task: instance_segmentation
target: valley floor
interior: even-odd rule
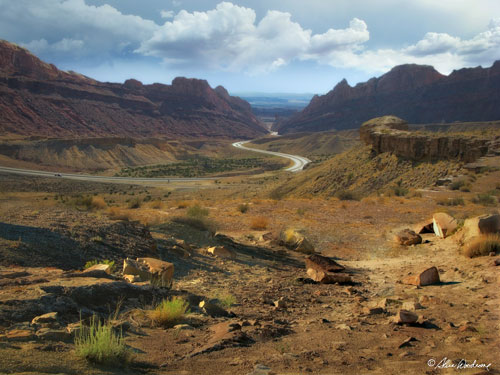
[[[0,373],[31,374],[355,374],[455,374],[456,368],[440,368],[440,362],[449,358],[448,366],[463,360],[491,366],[461,370],[466,374],[498,373],[500,345],[499,276],[493,257],[466,258],[462,253],[460,231],[444,240],[426,233],[423,244],[405,247],[393,243],[394,233],[429,219],[436,211],[445,211],[459,219],[497,211],[499,207],[470,202],[478,193],[494,190],[500,180],[500,171],[478,174],[469,193],[436,188],[414,192],[413,197],[373,196],[355,202],[336,199],[269,199],[266,185],[287,177],[233,178],[198,186],[130,186],[8,175],[0,175],[0,334]],[[63,325],[79,321],[77,311],[94,312],[104,316],[115,311],[118,302],[125,341],[133,353],[131,364],[123,368],[92,365],[77,356],[71,339],[41,338],[28,322],[42,312],[58,311]],[[120,267],[123,258],[155,255],[175,265],[174,286],[170,291],[138,285],[139,290],[112,278],[74,276],[91,259],[114,259]],[[344,265],[354,281],[354,286],[310,283],[304,265],[305,255],[280,246],[276,238],[285,228],[293,228],[304,234],[320,253]],[[168,296],[179,296],[189,301],[191,311],[177,328],[158,328],[141,320],[141,313]],[[401,284],[403,279],[433,266],[439,268],[440,284],[418,287]],[[198,307],[200,300],[228,300],[225,316],[212,316]],[[399,325],[392,321],[403,304],[416,306],[417,324]],[[236,255],[232,258],[211,257],[205,250],[210,246],[226,246]],[[188,219],[192,207],[208,210],[208,216],[200,218],[204,227],[194,226]],[[173,237],[190,245],[189,253],[174,251],[169,243]],[[465,205],[445,206],[437,203],[460,195]],[[104,205],[83,199],[85,195],[104,198]]]

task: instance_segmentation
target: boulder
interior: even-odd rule
[[[395,317],[394,321],[398,324],[412,324],[417,322],[418,320],[418,315],[410,311],[402,309],[400,309]]]
[[[123,273],[124,275],[132,275],[139,276],[142,281],[148,281],[155,286],[168,287],[172,286],[174,270],[174,264],[153,258],[139,258],[135,261],[128,258],[124,260]]]
[[[438,284],[440,283],[439,273],[436,267],[432,267],[425,270],[416,276],[410,276],[404,279],[401,283],[409,285],[422,286]]]
[[[490,234],[500,233],[500,214],[493,214],[491,215],[484,215],[468,219],[465,220],[462,232],[463,232],[462,241],[467,242],[473,238],[481,235]]]
[[[111,265],[107,264],[97,264],[95,265],[90,267],[84,270],[83,273],[91,273],[97,271],[105,272],[107,275],[111,274]]]
[[[437,237],[445,238],[455,231],[458,225],[456,219],[449,215],[445,213],[437,213],[433,215],[433,228],[435,233]]]
[[[305,263],[306,269],[312,268],[313,269],[325,272],[340,272],[345,270],[345,267],[344,267],[333,260],[329,258],[320,255],[314,254],[309,256],[305,259]]]
[[[315,250],[314,247],[306,237],[300,233],[293,229],[289,228],[280,232],[279,239],[279,244],[288,248],[288,249],[298,251],[307,254],[314,254]]]
[[[351,285],[355,283],[349,275],[340,273],[331,273],[316,269],[312,268],[308,268],[307,273],[310,278],[315,281],[324,284],[336,284],[334,283]]]
[[[207,301],[201,301],[199,304],[199,308],[206,314],[212,317],[225,317],[229,316],[229,313],[224,309],[218,305],[214,303]]]
[[[401,245],[405,246],[409,246],[422,243],[422,238],[420,235],[409,229],[404,229],[395,235],[395,242]]]
[[[235,258],[235,253],[231,250],[223,246],[217,246],[215,247],[211,247],[207,249],[208,254],[212,255],[213,256],[224,258]]]
[[[403,302],[402,307],[403,310],[412,311],[416,311],[417,309],[421,309],[422,307],[418,302],[410,301],[405,301],[407,302]]]

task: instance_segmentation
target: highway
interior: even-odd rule
[[[121,177],[107,176],[102,176],[83,174],[65,173],[5,167],[0,166],[0,172],[31,176],[62,178],[75,180],[101,182],[130,183],[130,184],[139,183],[150,183],[155,182],[159,183],[180,182],[193,182],[212,181],[220,178],[213,177],[179,178],[180,177],[144,178]],[[286,171],[293,172],[301,171],[310,160],[300,156],[249,148],[242,145],[251,141],[240,141],[232,144],[234,147],[248,151],[272,155],[282,157],[293,161],[293,165],[284,170]]]
[[[293,165],[285,170],[291,172],[298,172],[302,170],[307,164],[311,162],[309,159],[300,156],[282,153],[263,150],[253,148],[249,148],[242,145],[252,141],[239,141],[241,142],[236,142],[231,145],[234,147],[248,151],[256,152],[266,154],[272,155],[288,159],[293,161]]]

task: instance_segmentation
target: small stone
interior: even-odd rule
[[[422,238],[420,235],[409,229],[406,229],[402,231],[395,235],[395,241],[399,244],[405,246],[409,246],[419,244],[423,243],[422,242]]]
[[[417,322],[418,321],[418,317],[415,313],[406,310],[400,309],[396,316],[394,320],[397,324],[412,324]]]
[[[412,347],[411,342],[419,341],[417,339],[413,337],[410,337],[406,339],[399,345],[398,349],[399,348],[408,347]]]
[[[352,327],[344,323],[338,325],[336,325],[335,328],[341,330],[343,330],[352,331]]]
[[[235,258],[235,256],[234,252],[230,250],[223,246],[218,246],[214,247],[211,247],[207,249],[208,254],[209,254],[216,257],[227,258]]]
[[[384,308],[380,307],[374,307],[372,308],[368,307],[364,307],[362,311],[364,315],[374,315],[381,314],[385,312]]]
[[[284,297],[281,297],[281,298],[275,301],[274,302],[274,306],[279,309],[287,308],[286,307],[287,305],[285,300]]]
[[[199,304],[200,309],[205,313],[210,316],[213,317],[225,317],[229,316],[229,313],[224,309],[216,304],[212,303],[208,301],[201,301]]]

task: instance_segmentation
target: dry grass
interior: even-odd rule
[[[147,312],[148,317],[152,320],[155,325],[165,327],[171,327],[181,322],[182,320],[189,311],[189,304],[182,298],[175,297],[169,300],[164,300],[154,309]]]
[[[178,201],[177,204],[177,208],[179,209],[183,209],[189,207],[191,204],[191,202],[187,201]]]
[[[107,204],[102,196],[93,196],[91,200],[91,209],[102,210],[106,208],[107,208]]]
[[[130,213],[127,211],[121,208],[117,207],[109,207],[107,211],[108,217],[113,220],[118,220],[129,221],[131,217]]]
[[[160,199],[158,199],[153,201],[149,204],[149,206],[152,210],[153,209],[163,210],[166,206],[164,202]]]
[[[488,255],[492,252],[496,253],[500,251],[500,235],[496,234],[489,234],[491,235],[486,235],[475,238],[464,247],[464,255],[470,258],[479,256],[483,256]]]
[[[250,228],[254,230],[263,230],[267,229],[268,225],[269,225],[269,221],[266,217],[260,216],[252,219],[250,224]]]

